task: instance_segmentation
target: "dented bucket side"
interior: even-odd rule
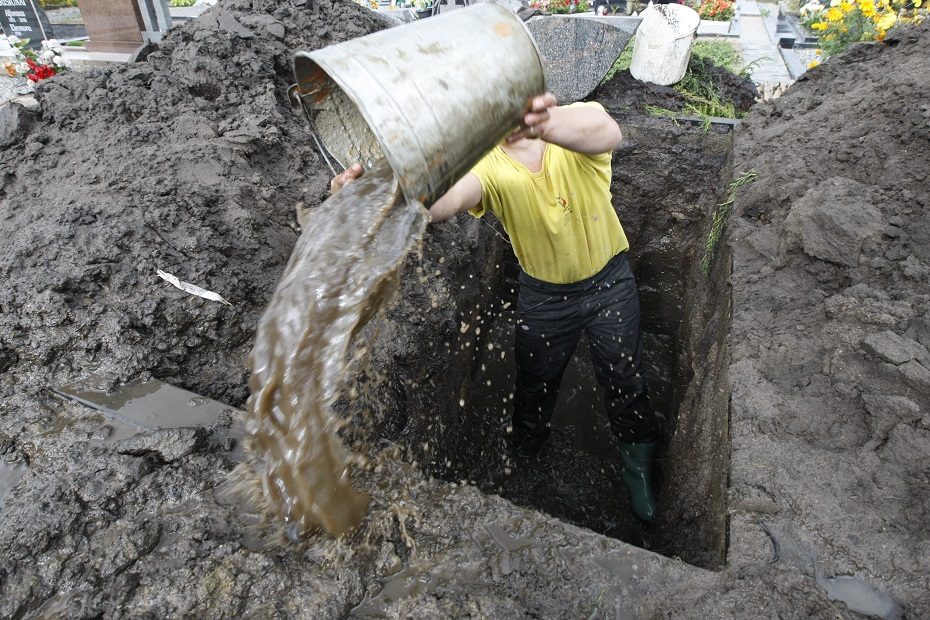
[[[358,161],[368,168],[383,156],[399,179],[405,198],[429,204],[443,194],[485,154],[519,124],[530,99],[546,90],[544,69],[536,43],[518,16],[495,4],[487,3],[401,26],[311,52],[298,52],[294,59],[296,92],[324,149],[344,168]]]

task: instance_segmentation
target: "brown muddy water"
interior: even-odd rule
[[[286,534],[293,539],[321,528],[335,536],[356,528],[367,511],[369,498],[352,487],[350,456],[337,432],[347,423],[331,408],[344,385],[353,336],[396,292],[400,268],[407,253],[421,241],[428,215],[420,203],[406,203],[387,164],[380,164],[317,208],[305,226],[274,295],[259,324],[250,360],[252,372],[249,382],[250,396],[246,420],[247,448],[254,457],[260,483],[256,493],[262,506],[283,521]]]

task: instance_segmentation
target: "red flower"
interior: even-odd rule
[[[56,70],[51,65],[40,65],[32,61],[27,59],[27,63],[32,70],[26,76],[28,80],[35,82],[52,77],[56,74]]]

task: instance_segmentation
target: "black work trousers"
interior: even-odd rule
[[[662,418],[648,407],[647,388],[642,368],[642,348],[638,291],[625,252],[620,252],[596,275],[579,282],[568,284],[550,284],[521,273],[517,305],[516,348],[517,379],[512,425],[515,441],[539,444],[548,437],[551,419],[562,377],[583,332],[587,334],[596,378],[606,391],[605,400],[611,430],[624,443],[642,443],[656,441],[660,435]]]

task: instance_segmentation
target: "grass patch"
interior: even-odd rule
[[[714,83],[704,71],[704,67],[695,68],[694,65],[689,65],[689,69],[682,80],[673,86],[685,100],[682,111],[684,113],[702,117],[712,117],[739,118],[744,116],[736,110],[734,103],[721,95]]]
[[[680,126],[680,123],[677,117],[681,114],[680,113],[672,110],[648,104],[644,104],[644,108],[649,115],[654,117],[670,119],[676,126]]]
[[[712,63],[729,71],[735,75],[739,75],[742,70],[742,57],[730,44],[725,41],[717,40],[696,41],[692,48],[692,59],[699,58]]]
[[[741,187],[753,182],[757,177],[757,173],[753,171],[740,173],[738,178],[729,184],[726,200],[716,206],[716,210],[714,214],[711,230],[705,245],[705,252],[701,262],[702,270],[705,276],[709,275],[711,264],[716,252],[716,248],[735,201],[737,190]]]
[[[683,97],[686,103],[683,107],[683,112],[703,117],[739,118],[745,115],[737,111],[734,104],[719,92],[713,78],[712,71],[713,66],[721,67],[734,75],[740,75],[742,68],[742,57],[725,41],[699,41],[694,44],[687,72],[682,80],[673,86]]]

